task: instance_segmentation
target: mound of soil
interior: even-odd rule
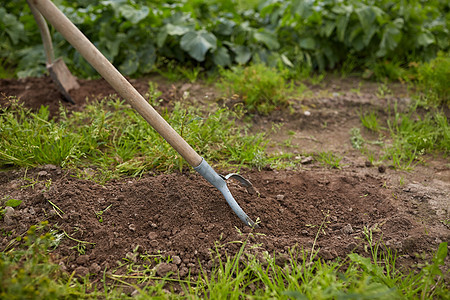
[[[78,179],[53,165],[47,165],[40,169],[29,170],[25,177],[25,170],[10,171],[3,174],[0,181],[0,197],[9,197],[24,201],[3,221],[3,231],[11,234],[1,240],[0,247],[5,248],[14,237],[24,232],[32,225],[44,220],[54,224],[73,238],[96,244],[87,246],[83,255],[76,251],[77,242],[65,238],[55,251],[64,267],[70,272],[74,270],[81,275],[115,267],[124,258],[136,258],[134,253],[145,253],[172,257],[173,261],[167,264],[167,270],[185,276],[189,269],[192,275],[199,273],[198,262],[203,266],[211,267],[214,257],[210,255],[217,241],[224,246],[220,249],[233,255],[241,245],[231,242],[244,240],[251,229],[243,224],[232,211],[220,193],[200,176],[195,173],[147,175],[139,179],[130,179],[110,182],[104,186],[89,181]],[[289,248],[296,246],[300,248],[311,249],[316,238],[315,250],[320,248],[319,256],[326,260],[344,256],[351,251],[363,252],[365,241],[364,230],[371,229],[376,239],[382,235],[386,244],[405,255],[399,259],[410,259],[413,253],[436,248],[439,242],[449,239],[449,230],[444,228],[425,232],[424,225],[417,221],[414,215],[407,212],[411,204],[396,197],[394,191],[383,187],[383,178],[372,168],[360,173],[322,170],[294,171],[247,171],[242,174],[253,183],[259,194],[251,194],[234,182],[229,183],[232,193],[242,207],[251,217],[260,219],[262,228],[254,230],[250,243],[257,246],[250,251],[259,256],[264,252],[281,254],[281,263]],[[29,187],[30,181],[23,178],[35,178],[37,183]],[[57,206],[62,212],[56,210],[53,205]],[[323,228],[319,231],[319,227],[323,222]]]

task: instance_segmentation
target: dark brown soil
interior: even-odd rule
[[[280,264],[286,261],[289,248],[296,246],[310,251],[316,238],[315,249],[320,249],[319,257],[328,260],[344,256],[352,251],[365,253],[365,230],[373,232],[375,240],[382,239],[385,244],[400,253],[399,262],[410,266],[419,259],[421,253],[435,251],[440,242],[449,240],[449,165],[438,158],[418,173],[401,173],[388,168],[381,174],[378,167],[363,163],[364,159],[349,147],[348,130],[357,121],[353,115],[362,105],[351,105],[353,97],[343,95],[305,101],[313,115],[317,113],[321,118],[309,122],[303,108],[298,107],[296,114],[275,114],[265,119],[261,117],[255,121],[255,128],[268,128],[274,120],[288,127],[276,136],[289,136],[286,129],[295,131],[294,140],[297,144],[311,143],[310,152],[318,148],[343,151],[345,166],[342,170],[327,170],[314,163],[294,169],[279,171],[268,168],[264,170],[245,170],[241,173],[254,184],[260,195],[251,194],[233,182],[229,184],[236,199],[252,218],[260,218],[262,228],[255,230],[249,242],[256,247],[249,251],[261,256],[264,251],[280,253]],[[246,239],[250,230],[236,217],[219,192],[196,173],[147,174],[140,178],[127,178],[110,182],[103,186],[90,181],[78,179],[71,173],[56,166],[48,165],[37,169],[5,170],[0,173],[0,200],[9,197],[23,201],[10,216],[0,221],[3,236],[0,242],[0,250],[5,249],[14,238],[39,221],[46,220],[75,239],[96,244],[87,246],[83,255],[76,248],[78,243],[65,237],[55,251],[58,262],[69,272],[76,271],[80,276],[89,273],[99,275],[106,269],[111,270],[118,266],[117,261],[140,261],[136,254],[160,254],[173,259],[157,267],[157,275],[164,275],[171,270],[182,277],[200,272],[198,262],[207,269],[214,263],[210,253],[217,241],[224,246],[219,249],[232,254],[241,246],[232,242]],[[61,98],[49,78],[21,80],[0,80],[0,93],[9,96],[16,96],[30,108],[37,109],[41,104],[50,106],[51,113],[56,116]],[[82,110],[86,98],[98,99],[114,92],[103,80],[80,80],[81,88],[71,93],[77,104],[62,103],[70,110]],[[173,85],[161,82],[159,88],[164,94],[160,97],[168,102],[180,99],[183,92],[189,89],[197,94],[197,102],[203,102],[201,86],[186,84]],[[148,89],[147,80],[134,80],[133,83],[143,95]],[[26,178],[32,178],[36,182],[32,187]],[[7,99],[2,97],[2,106],[7,105]],[[64,212],[57,211],[51,203]],[[273,146],[275,152],[281,147]],[[318,229],[323,222],[323,231]],[[325,127],[319,127],[325,121]]]
[[[0,197],[6,196],[24,201],[15,211],[12,218],[4,221],[1,231],[13,234],[0,241],[3,250],[12,239],[40,221],[47,220],[76,239],[95,243],[95,247],[88,246],[82,259],[74,247],[78,243],[65,238],[56,251],[67,270],[81,272],[80,266],[96,271],[96,264],[103,269],[117,266],[116,262],[133,254],[133,249],[139,246],[139,253],[160,254],[180,257],[172,267],[185,275],[189,266],[194,276],[198,271],[198,260],[204,266],[211,266],[210,249],[214,249],[215,242],[220,241],[229,253],[235,252],[240,245],[229,242],[244,240],[249,230],[234,214],[220,193],[198,175],[193,173],[145,176],[140,179],[129,179],[111,182],[103,186],[89,181],[78,179],[51,164],[40,169],[28,170],[26,177],[23,170],[3,172],[0,183]],[[352,251],[363,252],[363,245],[367,243],[364,236],[364,228],[373,230],[375,239],[382,235],[384,241],[402,255],[401,259],[412,259],[412,254],[436,248],[439,242],[449,240],[449,230],[437,224],[431,228],[419,222],[408,199],[399,200],[394,189],[383,188],[384,178],[374,169],[369,168],[361,172],[316,170],[302,171],[247,171],[242,174],[251,181],[259,192],[260,196],[252,195],[234,183],[230,183],[233,194],[247,213],[254,218],[261,218],[261,227],[250,243],[261,245],[253,252],[286,253],[294,245],[310,250],[317,235],[316,249],[320,248],[319,256],[327,260],[342,256]],[[39,179],[37,185],[25,187],[31,183],[23,178]],[[58,215],[50,202],[65,213]],[[108,208],[102,215],[102,223],[96,213]],[[324,230],[318,233],[319,226],[325,221]],[[46,188],[44,183],[50,180],[52,184]]]

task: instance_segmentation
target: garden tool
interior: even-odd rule
[[[251,187],[251,183],[240,175],[234,174],[230,174],[226,176],[219,175],[166,121],[139,93],[124,77],[101,53],[87,38],[50,0],[29,0],[32,4],[63,37],[82,55],[119,94],[130,103],[132,107],[138,111],[142,116],[174,149],[200,174],[210,183],[220,191],[232,209],[245,224],[251,227],[260,227],[255,222],[251,220],[234,199],[226,183],[229,178],[235,178],[245,186]]]
[[[33,5],[32,1],[27,0],[27,2],[38,26],[40,31],[46,57],[46,66],[52,79],[58,90],[62,94],[64,99],[70,103],[75,104],[69,93],[70,90],[79,88],[79,85],[76,79],[70,72],[64,61],[60,58],[54,60],[54,55],[52,42],[49,30],[46,22],[44,18],[38,10]]]

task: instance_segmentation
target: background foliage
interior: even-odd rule
[[[340,68],[348,72],[366,70],[367,75],[389,73],[389,65],[406,66],[410,62],[426,61],[435,57],[439,50],[449,52],[449,2],[444,0],[421,1],[417,0],[291,0],[257,0],[248,2],[237,0],[216,0],[152,1],[136,0],[70,1],[58,0],[54,2],[125,75],[139,76],[163,67],[172,61],[211,70],[218,66],[242,65],[254,61],[266,63],[270,66],[286,67],[294,71],[305,68],[322,70]],[[45,59],[37,27],[24,1],[13,0],[6,3],[0,10],[0,64],[2,71],[14,69],[15,75],[20,77],[41,75],[45,70]],[[96,76],[95,72],[58,33],[52,30],[55,48],[77,76],[86,77]]]

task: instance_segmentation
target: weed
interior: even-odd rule
[[[177,66],[177,71],[179,72],[185,77],[192,83],[195,83],[197,80],[201,71],[202,71],[202,68],[198,66],[194,67],[185,67]]]
[[[443,104],[450,107],[450,86],[448,82],[450,77],[450,54],[439,53],[438,57],[427,63],[421,63],[417,69],[418,75],[418,86],[419,90],[422,94],[421,99],[425,104],[433,106]]]
[[[392,95],[392,91],[391,90],[388,86],[387,83],[381,83],[378,88],[377,94],[376,94],[378,98],[385,98],[387,96]]]
[[[145,96],[150,104],[155,107],[159,106],[161,100],[160,98],[162,94],[163,93],[159,90],[158,89],[158,85],[152,81],[149,81],[149,87],[147,92],[145,95]]]
[[[317,73],[319,74],[314,74],[308,78],[309,82],[313,85],[318,85],[323,81],[325,77],[325,73]]]
[[[325,235],[325,230],[324,232],[323,228],[327,222],[330,223],[326,220],[330,217],[329,212],[327,212],[324,217],[318,229],[317,233],[313,242],[313,243],[311,250],[310,259],[311,262],[316,254],[317,256],[317,254],[314,249],[319,236],[322,231]]]
[[[329,151],[327,152],[320,152],[314,155],[316,160],[322,164],[322,165],[331,167],[332,168],[341,169],[340,162],[342,159],[343,158],[336,155]]]
[[[222,80],[218,83],[218,87],[230,97],[235,94],[239,95],[249,112],[258,112],[262,114],[267,114],[277,108],[284,107],[288,105],[287,95],[291,89],[280,72],[275,69],[266,66],[262,64],[254,64],[247,67],[234,67],[228,70],[223,69],[221,72]]]
[[[362,136],[359,128],[352,128],[350,131],[350,141],[352,145],[352,147],[358,150],[361,150],[365,142],[364,138]]]
[[[104,212],[105,212],[110,208],[112,207],[112,204],[111,204],[103,210],[99,211],[96,211],[95,214],[97,218],[100,223],[103,223],[103,216]]]
[[[412,167],[419,161],[421,156],[430,151],[435,150],[440,150],[449,153],[450,149],[450,128],[446,116],[441,112],[437,112],[433,114],[426,114],[423,118],[413,111],[406,113],[398,113],[395,109],[394,115],[392,120],[388,120],[388,127],[392,142],[385,147],[385,153],[383,159],[391,159],[396,167],[402,169],[408,169]]]
[[[358,87],[356,88],[351,88],[350,91],[357,94],[358,95],[362,94],[361,93],[361,88],[363,84],[361,80],[358,84]]]
[[[52,263],[48,255],[48,251],[56,246],[61,237],[53,233],[48,231],[47,222],[43,222],[38,225],[31,226],[24,237],[20,240],[21,244],[17,246],[14,250],[6,252],[0,252],[0,297],[3,299],[47,299],[80,298],[86,295],[83,287],[71,279],[67,280],[68,276],[59,270],[59,265]]]
[[[380,127],[378,120],[378,114],[372,111],[373,112],[362,114],[361,112],[360,117],[360,119],[363,126],[370,130],[374,132],[379,132],[381,128]]]

